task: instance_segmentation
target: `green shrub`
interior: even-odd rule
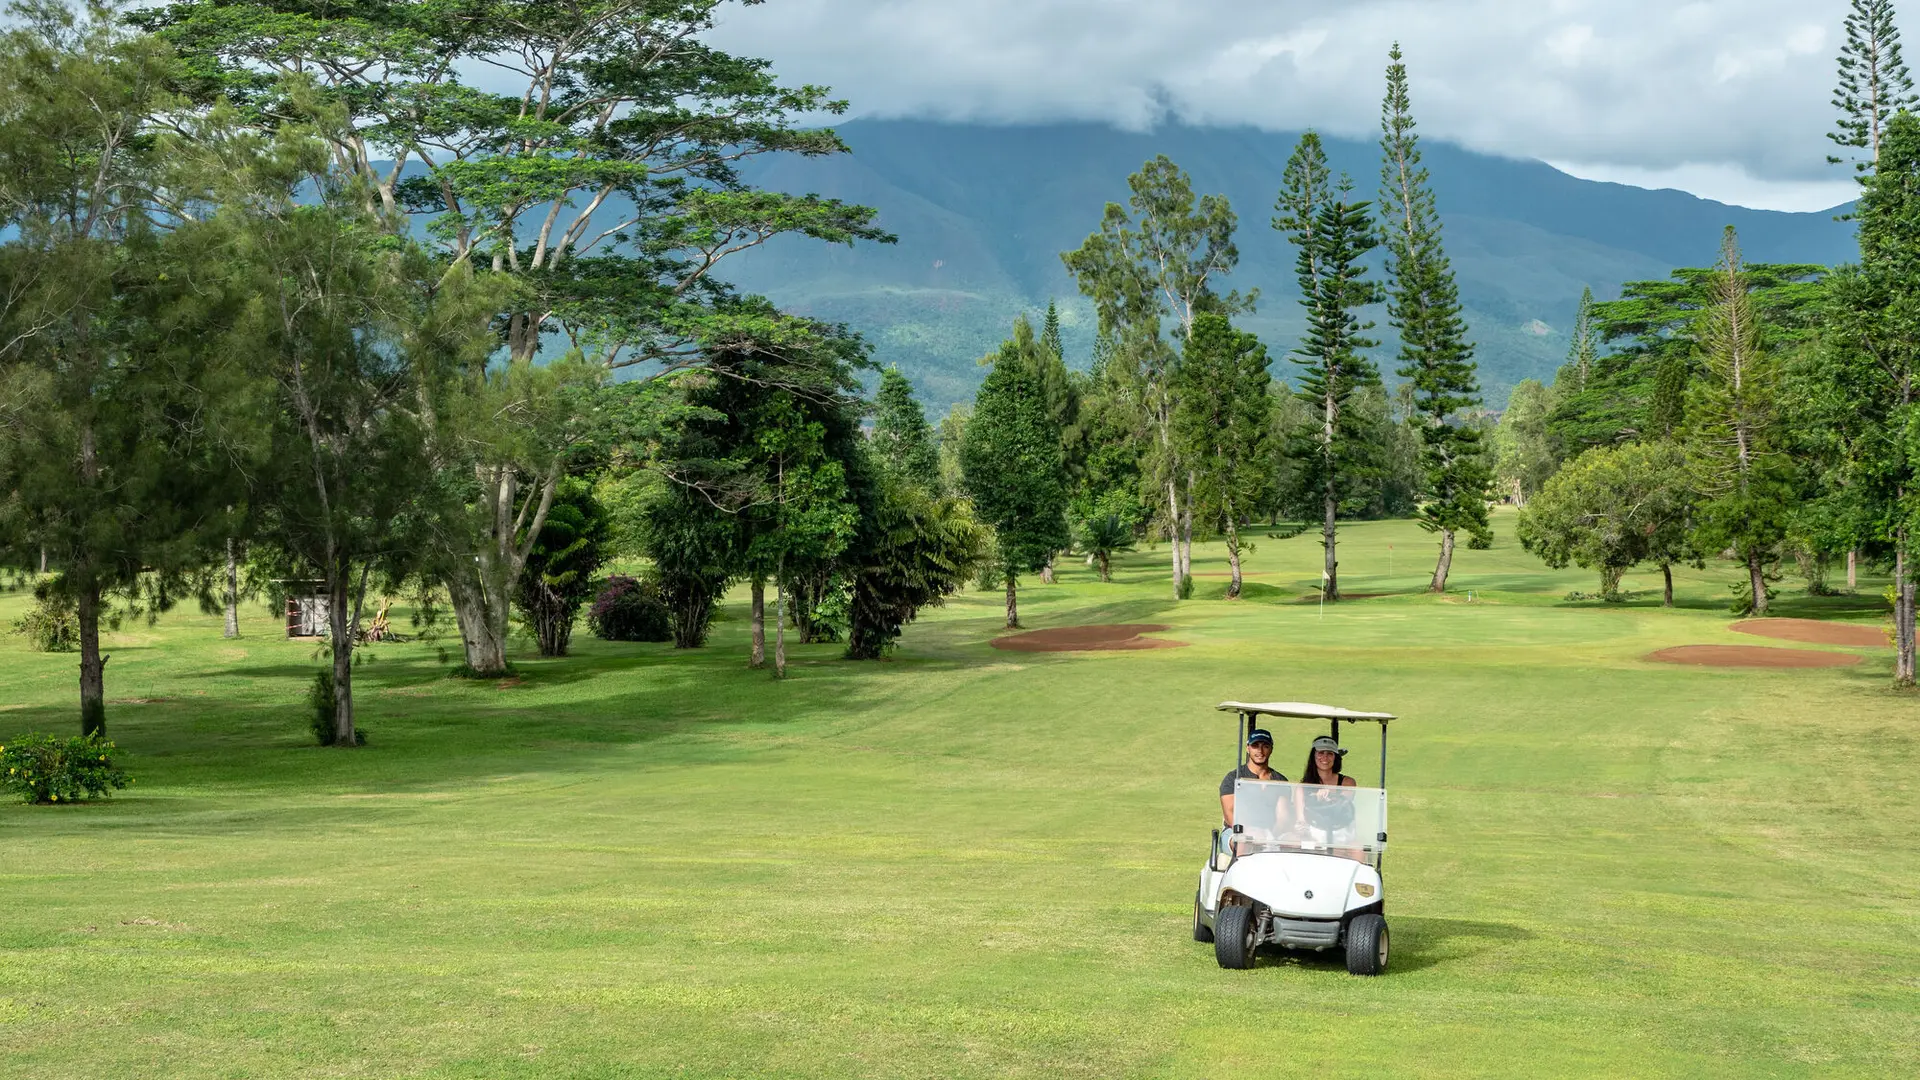
[[[607,580],[588,613],[589,628],[602,640],[658,642],[673,640],[672,614],[660,585],[651,580],[615,575]]]
[[[308,694],[308,703],[310,710],[310,728],[320,746],[336,746],[335,731],[335,712],[336,704],[333,672],[330,667],[317,672]],[[355,746],[362,746],[367,744],[366,732],[355,726]]]
[[[0,784],[24,801],[41,805],[109,797],[111,792],[133,782],[113,761],[116,745],[96,734],[63,739],[36,733],[22,736],[0,745]]]
[[[54,588],[50,579],[35,586],[35,603],[24,616],[13,623],[11,630],[27,638],[30,650],[43,652],[70,652],[78,647],[78,621],[74,601]]]

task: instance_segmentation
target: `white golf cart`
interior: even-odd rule
[[[1213,849],[1200,877],[1195,900],[1193,934],[1196,941],[1212,941],[1221,968],[1252,968],[1257,948],[1265,943],[1314,952],[1344,947],[1348,971],[1356,975],[1378,975],[1387,968],[1389,945],[1380,867],[1387,838],[1385,777],[1387,725],[1395,716],[1299,702],[1265,703],[1224,702],[1216,708],[1238,714],[1236,763],[1243,764],[1245,748],[1260,716],[1329,721],[1337,743],[1342,723],[1377,723],[1380,728],[1381,763],[1379,787],[1335,787],[1236,779],[1232,829],[1213,831]]]

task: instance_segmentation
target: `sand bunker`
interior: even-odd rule
[[[1776,639],[1816,644],[1867,647],[1889,645],[1889,637],[1886,631],[1875,625],[1788,618],[1759,618],[1736,623],[1730,628],[1737,632]]]
[[[1692,645],[1665,649],[1647,655],[1644,659],[1657,662],[1717,667],[1792,668],[1812,668],[1846,666],[1859,663],[1863,657],[1853,654],[1749,646]]]
[[[1142,637],[1143,634],[1167,631],[1169,626],[1157,624],[1111,624],[1044,629],[994,639],[989,643],[997,649],[1027,652],[1125,651],[1184,647],[1188,643]]]

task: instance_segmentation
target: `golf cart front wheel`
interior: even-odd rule
[[[1196,891],[1194,902],[1193,925],[1193,939],[1197,942],[1207,943],[1215,940],[1214,930],[1203,921],[1200,893]]]
[[[1350,974],[1371,976],[1383,973],[1387,969],[1389,949],[1389,931],[1384,917],[1376,913],[1367,913],[1354,918],[1349,925],[1346,939],[1347,967]]]
[[[1217,913],[1214,928],[1214,941],[1217,961],[1220,967],[1228,969],[1248,969],[1254,966],[1256,944],[1254,940],[1255,924],[1251,905],[1221,906]]]

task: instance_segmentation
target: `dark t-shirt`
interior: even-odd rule
[[[1242,764],[1236,770],[1228,772],[1223,779],[1220,786],[1219,793],[1223,797],[1234,793],[1235,780],[1241,778],[1258,781],[1263,780],[1248,765]],[[1275,769],[1270,782],[1286,782],[1286,778]]]

